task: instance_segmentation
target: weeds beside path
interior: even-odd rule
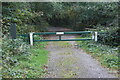
[[[31,46],[30,50],[28,51],[32,54],[29,56],[28,55],[28,60],[24,60],[24,56],[23,55],[23,59],[20,60],[20,65],[13,68],[16,70],[21,70],[21,73],[23,70],[24,74],[22,74],[20,78],[41,78],[42,75],[46,74],[46,70],[45,67],[48,61],[48,52],[49,51],[45,50],[45,47],[46,43],[42,42],[44,43],[37,43],[33,45],[35,46]],[[22,56],[17,56],[20,57]]]

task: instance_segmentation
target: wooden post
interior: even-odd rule
[[[16,24],[14,23],[13,22],[10,26],[10,35],[12,39],[16,39]]]

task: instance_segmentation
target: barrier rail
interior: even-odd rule
[[[34,42],[40,42],[53,41],[82,41],[89,40],[93,40],[97,41],[97,32],[89,31],[81,31],[77,32],[43,32],[37,33],[33,32],[29,33],[30,45],[33,45]],[[89,33],[90,34],[91,32],[92,36],[91,38],[81,39],[63,39],[60,37],[66,34],[88,34]],[[34,40],[34,35],[54,35],[59,36],[59,39],[53,40]]]

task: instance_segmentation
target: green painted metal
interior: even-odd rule
[[[58,35],[59,37],[59,39],[57,40],[34,40],[34,42],[39,42],[39,41],[43,42],[48,41],[80,41],[91,40],[93,39],[88,38],[90,39],[61,39],[62,35],[67,34],[88,34],[93,32],[91,31],[80,31],[76,32],[43,32],[37,33],[33,33],[33,35]]]
[[[79,41],[92,40],[92,38],[87,39],[89,38],[83,39],[63,39],[62,38],[61,39],[62,35],[67,34],[90,34],[94,32],[91,31],[80,31],[76,32],[45,32],[33,33],[33,37],[34,39],[34,35],[55,35],[59,37],[59,39],[53,40],[35,40],[33,39],[34,42],[41,42],[54,41]],[[29,34],[22,34],[20,35],[17,36],[28,37],[29,37]],[[61,33],[62,34],[57,34],[57,33]]]
[[[52,41],[79,41],[92,40],[91,38],[87,39],[61,39],[62,35],[67,34],[89,34],[93,32],[91,31],[79,31],[77,32],[43,32],[37,33],[33,33],[33,35],[58,35],[59,37],[59,39],[55,40],[34,40],[34,42],[38,42],[41,41],[39,42]]]
[[[40,42],[52,41],[82,41],[89,40],[93,40],[91,39],[65,39],[59,40],[61,39],[57,40],[34,40],[34,42],[38,42],[42,41]]]
[[[92,33],[92,31],[81,31],[79,32],[64,32],[64,34],[83,34],[81,33],[85,34],[88,33]],[[48,35],[55,34],[56,36],[56,32],[40,32],[38,33],[33,33],[33,35],[43,35],[50,34]],[[29,34],[20,34],[19,36],[19,34],[16,36],[28,37]]]
[[[59,40],[61,40],[61,35],[59,35]]]
[[[85,34],[92,33],[92,31],[81,31],[77,32],[64,32],[64,34]]]
[[[64,32],[64,34],[82,34],[80,33],[84,34],[88,33],[92,33],[92,31],[80,31],[78,32]],[[41,32],[39,33],[32,33],[35,35],[41,35],[52,34],[56,34],[58,32]]]

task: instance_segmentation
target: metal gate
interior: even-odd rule
[[[34,42],[38,42],[47,41],[82,41],[89,40],[93,40],[97,41],[97,34],[99,33],[92,31],[80,31],[76,32],[41,32],[39,33],[31,32],[28,34],[19,35],[17,36],[22,36],[30,38],[29,39],[30,45],[33,45]],[[91,37],[92,38],[78,39],[63,39],[60,37],[66,34],[92,34]],[[36,40],[34,39],[34,35],[55,35],[59,37],[59,39],[53,40]],[[16,39],[16,24],[12,24],[10,27],[11,38],[14,39]]]
[[[42,32],[38,33],[32,32],[29,33],[29,40],[30,38],[29,42],[30,40],[30,45],[33,45],[34,42],[39,42],[52,41],[82,41],[89,40],[93,40],[97,41],[97,32],[89,31],[80,31],[76,32]],[[79,39],[63,39],[60,37],[66,34],[92,34],[91,38]],[[58,39],[48,40],[44,39],[46,40],[36,40],[34,39],[34,35],[55,35],[59,37]]]

